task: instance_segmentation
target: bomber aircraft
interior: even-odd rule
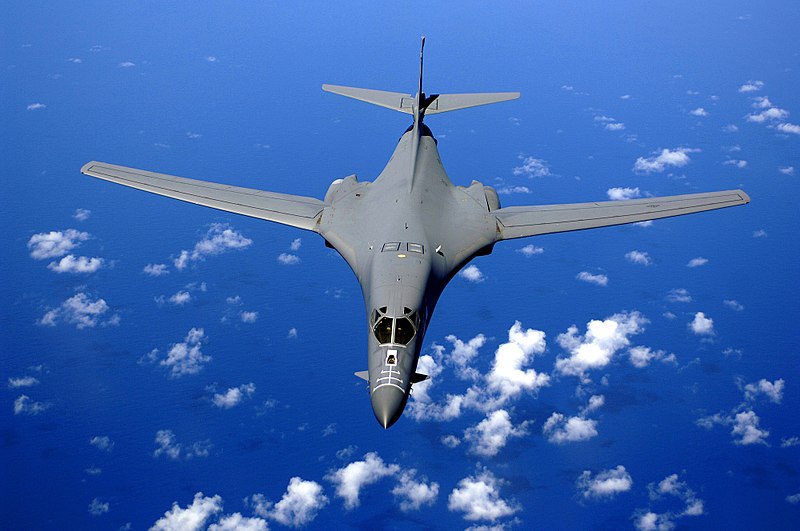
[[[413,122],[403,134],[384,169],[373,182],[359,181],[354,174],[332,182],[323,200],[195,180],[94,161],[84,165],[80,171],[86,175],[192,203],[316,232],[345,259],[359,280],[365,301],[368,336],[368,368],[354,374],[367,381],[373,412],[380,425],[387,429],[400,418],[414,384],[429,378],[416,371],[423,340],[435,306],[446,284],[474,257],[490,254],[498,241],[524,237],[632,223],[745,204],[751,200],[743,190],[733,190],[620,201],[501,207],[495,189],[474,180],[469,187],[455,186],[446,173],[439,156],[436,139],[423,121],[425,116],[519,98],[518,92],[459,94],[424,94],[422,87],[424,36],[420,50],[419,86],[416,95],[324,84],[323,90],[412,115]]]

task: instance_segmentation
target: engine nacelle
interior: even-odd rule
[[[336,201],[337,198],[347,194],[359,185],[356,174],[354,174],[341,179],[337,179],[332,182],[325,196],[324,201],[330,204]]]

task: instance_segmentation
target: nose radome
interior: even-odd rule
[[[375,417],[382,426],[387,429],[398,420],[402,412],[404,404],[404,394],[402,390],[392,385],[386,385],[373,390],[371,397],[371,401]]]

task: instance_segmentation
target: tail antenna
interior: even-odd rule
[[[423,61],[425,40],[425,36],[421,36],[420,59],[420,70],[418,90],[418,97],[422,100],[423,90],[422,92],[423,80]]]

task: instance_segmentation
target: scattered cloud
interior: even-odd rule
[[[52,262],[48,265],[48,269],[58,273],[86,274],[95,272],[103,266],[104,262],[103,258],[95,257],[89,258],[84,256],[76,257],[70,253],[57,262]]]
[[[121,62],[117,65],[121,68],[131,68],[136,66],[136,64],[130,61],[123,61],[125,62]]]
[[[771,402],[779,404],[782,400],[785,383],[784,379],[779,379],[772,382],[762,378],[758,382],[745,384],[744,388],[745,399],[749,401],[753,401],[760,395],[766,396]]]
[[[172,460],[187,459],[191,459],[195,457],[207,457],[213,445],[207,440],[194,442],[190,445],[184,445],[178,442],[172,430],[158,430],[155,437],[155,443],[157,447],[152,455],[156,458],[163,455]]]
[[[687,303],[692,302],[692,298],[688,291],[684,288],[674,288],[667,293],[666,299],[668,302],[679,303]]]
[[[538,159],[533,157],[527,156],[519,155],[519,159],[523,161],[522,165],[513,168],[512,173],[516,176],[525,176],[529,178],[550,176],[551,174],[548,163],[542,159]]]
[[[398,478],[398,482],[392,490],[392,494],[400,501],[400,509],[404,512],[416,511],[427,505],[433,505],[438,497],[439,491],[439,484],[435,482],[428,483],[427,477],[423,477],[418,481],[416,478],[416,469],[411,469],[401,473]]]
[[[211,361],[212,357],[203,353],[201,349],[202,345],[207,339],[202,328],[191,328],[183,342],[172,344],[167,353],[166,357],[162,358],[158,349],[153,350],[140,360],[152,362],[159,361],[159,365],[169,369],[171,378],[178,378],[187,375],[196,374],[200,372],[205,364]]]
[[[45,109],[48,105],[41,103],[36,102],[38,103],[34,103],[27,105],[26,109],[29,111],[33,111]]]
[[[107,502],[103,502],[98,498],[94,498],[91,502],[88,507],[88,511],[91,515],[95,516],[99,516],[103,514],[108,513],[110,509],[110,504]]]
[[[256,322],[258,318],[258,311],[241,311],[239,315],[242,321],[242,322],[250,324]]]
[[[165,512],[164,516],[155,522],[150,531],[199,531],[204,528],[209,519],[222,511],[223,505],[222,498],[218,495],[211,497],[205,497],[201,491],[195,494],[192,504],[183,509],[174,501],[171,510]]]
[[[143,272],[149,276],[156,277],[168,274],[170,273],[166,264],[148,264],[143,268]]]
[[[687,263],[687,267],[692,268],[694,268],[702,266],[708,263],[710,261],[709,260],[703,257],[697,257],[692,259]]]
[[[82,241],[86,241],[90,238],[90,234],[72,229],[68,229],[65,231],[52,231],[48,233],[42,233],[34,234],[29,240],[27,244],[31,257],[38,260],[60,257],[66,254],[73,249],[79,246]]]
[[[753,238],[766,238],[768,235],[767,231],[763,229],[754,230],[752,234]]]
[[[49,408],[51,404],[32,400],[28,395],[22,394],[14,402],[13,410],[15,415],[23,414],[30,415],[37,415],[43,412]]]
[[[723,165],[735,166],[737,168],[742,169],[746,167],[748,163],[746,160],[736,159],[730,159],[723,161]]]
[[[287,339],[294,339],[298,337],[298,331],[297,329],[293,327],[292,329],[291,327],[287,335]]]
[[[102,451],[108,452],[112,451],[115,445],[114,441],[107,436],[94,436],[89,440],[89,444],[97,448]]]
[[[694,317],[693,321],[689,323],[689,327],[692,331],[694,333],[698,335],[703,335],[710,336],[715,334],[713,326],[713,319],[705,316],[704,312],[697,312]]]
[[[72,217],[79,221],[84,221],[88,220],[91,215],[91,210],[82,208],[77,208],[74,213]]]
[[[8,388],[12,389],[24,387],[30,387],[36,385],[40,383],[38,379],[34,377],[30,376],[24,376],[20,377],[8,377]]]
[[[739,128],[734,124],[729,124],[724,127],[723,126],[723,131],[727,133],[733,133],[738,132]]]
[[[794,175],[796,169],[792,166],[788,166],[786,167],[779,167],[779,172],[785,175]]]
[[[168,301],[172,304],[176,306],[182,306],[190,301],[192,297],[188,291],[182,290],[169,297]]]
[[[579,416],[567,417],[563,413],[554,412],[547,420],[543,427],[543,433],[551,443],[559,444],[582,441],[590,439],[598,435],[597,428],[597,421]]]
[[[800,135],[800,125],[789,123],[781,123],[776,125],[776,129],[782,133],[795,134]]]
[[[532,244],[530,244],[516,250],[516,252],[520,253],[527,258],[529,258],[535,255],[542,254],[545,250]]]
[[[587,371],[602,368],[608,365],[616,352],[630,345],[630,336],[642,333],[648,321],[641,313],[635,311],[618,313],[602,321],[598,320],[591,320],[587,325],[585,335],[580,335],[577,326],[573,325],[557,337],[558,344],[569,353],[569,358],[559,357],[556,361],[555,368],[560,374],[578,376],[584,381],[588,380]]]
[[[609,280],[606,274],[592,274],[586,271],[581,271],[576,277],[577,279],[588,283],[592,283],[603,287],[607,286]]]
[[[737,413],[734,417],[733,427],[731,432],[734,437],[740,437],[733,442],[740,445],[763,444],[767,445],[766,439],[769,435],[769,431],[760,429],[759,426],[760,420],[757,414],[752,410],[748,410]]]
[[[663,149],[654,156],[646,158],[640,156],[635,162],[633,172],[646,174],[663,172],[668,166],[679,167],[685,167],[691,160],[688,154],[701,151],[697,149],[683,147],[679,147],[672,149]]]
[[[703,107],[699,107],[697,108],[692,110],[688,113],[694,116],[701,117],[705,117],[709,115],[709,114]]]
[[[477,266],[473,264],[471,264],[459,272],[459,276],[470,282],[474,283],[478,283],[483,282],[486,278]]]
[[[776,107],[770,107],[760,112],[748,114],[745,119],[750,122],[759,123],[781,121],[788,117],[789,112],[784,109]]]
[[[735,300],[731,300],[725,299],[727,300],[723,300],[723,304],[735,311],[742,311],[744,310],[744,306],[742,304]]]
[[[501,195],[510,195],[516,193],[528,194],[532,192],[528,187],[524,186],[503,186],[497,189],[497,193]]]
[[[647,266],[651,266],[653,262],[652,259],[647,252],[637,251],[639,250],[634,250],[625,254],[625,258],[630,262],[636,264]]]
[[[750,80],[740,86],[741,87],[737,90],[741,93],[746,93],[758,91],[762,89],[764,85],[764,82],[759,80]]]
[[[292,477],[282,498],[277,503],[273,504],[265,498],[263,494],[255,494],[246,501],[253,509],[255,514],[264,518],[268,518],[288,527],[302,527],[312,522],[329,501],[328,497],[324,495],[323,487],[317,482],[305,480],[299,477]]]
[[[799,503],[800,503],[800,492],[797,493],[792,495],[790,495],[786,496],[785,500],[789,503],[795,505]]]
[[[619,187],[614,188],[607,189],[607,195],[610,200],[627,200],[637,198],[641,196],[640,188],[636,187],[635,188],[625,187],[626,188]]]
[[[601,500],[606,499],[610,499],[621,493],[630,491],[633,484],[632,478],[624,466],[619,465],[615,468],[602,471],[593,476],[590,470],[585,470],[577,479],[576,484],[578,491],[582,494],[583,498]]]
[[[77,329],[94,328],[99,324],[103,326],[113,326],[118,324],[120,319],[117,313],[103,320],[103,316],[109,312],[110,308],[104,299],[100,298],[93,300],[87,295],[81,292],[67,299],[57,308],[47,311],[37,323],[43,326],[55,326],[59,320],[75,325]]]
[[[491,413],[475,426],[467,428],[463,438],[471,444],[470,453],[485,457],[493,457],[506,445],[509,438],[514,437],[521,437],[528,434],[527,428],[530,422],[525,421],[516,426],[512,424],[509,413],[502,408]]]
[[[633,515],[634,525],[638,531],[664,531],[674,529],[676,520],[688,516],[700,516],[704,514],[704,501],[696,496],[693,490],[684,482],[680,481],[678,474],[672,474],[657,484],[653,483],[647,485],[651,502],[664,502],[672,498],[677,498],[680,502],[681,509],[676,511],[666,511],[662,513],[656,513],[649,508],[637,510]]]
[[[299,256],[293,254],[285,253],[281,253],[277,258],[278,262],[283,265],[293,265],[298,264],[301,260]]]
[[[520,510],[519,506],[500,497],[500,489],[505,481],[497,478],[488,470],[484,470],[473,476],[469,476],[460,480],[457,486],[450,494],[448,500],[448,510],[455,512],[462,512],[464,520],[473,521],[485,520],[493,522],[497,520],[511,515]]]
[[[301,238],[296,238],[291,242],[290,246],[290,250],[294,252],[298,251],[301,247],[302,246],[302,242]]]
[[[608,123],[604,125],[605,130],[612,131],[620,131],[625,129],[625,124],[620,122],[616,122],[614,123]]]
[[[182,250],[179,257],[174,260],[174,266],[179,270],[185,269],[191,261],[198,261],[203,260],[208,256],[218,255],[231,250],[239,250],[247,248],[252,244],[252,240],[245,237],[240,233],[231,228],[227,224],[215,223],[210,226],[205,236],[195,244],[193,251]]]
[[[241,386],[229,388],[225,393],[215,393],[212,398],[212,402],[216,407],[224,409],[229,409],[234,407],[239,404],[245,399],[252,397],[256,389],[255,383],[242,384]]]
[[[791,447],[800,446],[800,437],[795,436],[787,438],[781,438],[781,448],[787,448]]]
[[[360,505],[360,493],[362,488],[377,482],[384,477],[396,475],[401,469],[397,464],[386,465],[376,452],[371,452],[364,455],[364,460],[352,462],[344,467],[328,473],[324,478],[336,486],[335,496],[343,498],[345,509],[352,510]]]

